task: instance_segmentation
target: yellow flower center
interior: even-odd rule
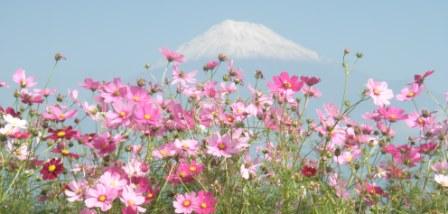
[[[98,197],[98,201],[102,202],[106,201],[107,197],[106,195],[99,195]]]
[[[119,114],[120,117],[122,118],[126,117],[127,114],[125,113],[127,112],[121,111]]]
[[[58,117],[60,120],[64,120],[66,116],[64,115],[66,114],[61,113],[63,114],[58,115]]]
[[[189,200],[184,200],[182,204],[184,207],[189,207],[191,205],[191,201]]]
[[[61,138],[66,136],[66,132],[61,130],[62,131],[58,131],[56,135],[57,135],[57,137]]]
[[[379,96],[381,94],[381,90],[379,88],[375,88],[373,89],[373,93],[375,96]]]
[[[52,164],[48,166],[48,171],[50,172],[54,172],[56,169],[57,168],[56,165]]]
[[[226,145],[225,144],[221,142],[222,143],[220,143],[217,145],[220,150],[222,150],[226,149]]]
[[[197,167],[195,166],[190,166],[189,169],[191,172],[195,172],[197,169]]]
[[[415,93],[411,91],[409,91],[406,96],[406,97],[411,98],[409,97],[414,97],[415,95]]]
[[[204,209],[207,208],[207,204],[204,202],[203,201],[200,205],[200,207]]]
[[[68,155],[70,153],[68,149],[62,149],[61,152],[62,155]]]
[[[153,117],[149,114],[144,114],[144,118],[145,120],[149,120]]]
[[[136,102],[138,102],[142,99],[138,96],[133,96],[132,99]]]
[[[292,87],[291,83],[287,82],[284,82],[283,85],[284,88],[289,89]]]
[[[151,192],[150,192],[145,196],[149,199],[152,199],[154,196],[155,195]]]
[[[119,90],[115,90],[117,91],[114,91],[113,96],[120,96],[121,94]]]

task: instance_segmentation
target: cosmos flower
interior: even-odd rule
[[[67,197],[68,202],[83,201],[84,199],[84,195],[87,187],[87,183],[85,180],[79,181],[73,180],[66,186],[64,192]]]
[[[20,68],[18,69],[17,69],[13,76],[13,81],[17,83],[22,88],[27,88],[32,87],[38,84],[35,82],[33,77],[27,77],[26,72],[26,71],[21,68]]]
[[[61,122],[74,117],[75,116],[77,111],[75,109],[67,110],[66,107],[58,105],[47,106],[46,111],[42,115],[44,119],[48,120],[57,121]]]
[[[290,77],[288,73],[286,72],[281,72],[280,75],[272,77],[272,82],[268,82],[268,86],[272,93],[279,92],[284,92],[288,90],[293,90],[291,91],[297,92],[301,89],[304,83],[300,81],[298,77],[294,75]]]
[[[196,198],[196,193],[194,192],[190,192],[192,193],[178,194],[175,196],[175,200],[173,202],[173,206],[175,209],[175,213],[189,214],[194,212],[193,211],[195,210],[197,201]]]
[[[198,214],[211,214],[215,212],[216,205],[217,201],[216,199],[211,192],[199,191],[197,197],[194,211]]]
[[[375,105],[380,106],[389,105],[390,101],[389,100],[393,98],[393,92],[390,88],[389,90],[386,82],[379,82],[372,80],[374,79],[369,79],[366,86],[368,91],[367,90],[367,95],[371,97]]]
[[[107,186],[102,183],[98,183],[92,188],[87,189],[86,194],[85,204],[87,208],[100,208],[101,211],[105,212],[112,208],[112,204],[114,200],[118,197],[118,191],[115,189]]]
[[[131,207],[131,208],[136,210],[138,212],[137,213],[146,211],[147,210],[139,205],[142,205],[145,201],[145,197],[142,195],[135,192],[134,189],[129,186],[126,186],[121,193],[120,200],[125,206],[126,207]]]
[[[53,180],[57,178],[64,170],[64,167],[62,162],[61,159],[53,158],[45,163],[42,168],[40,172],[42,174],[42,178],[45,180]]]
[[[184,60],[184,56],[181,54],[166,48],[161,48],[160,51],[161,53],[165,58],[168,62],[173,62],[173,61],[178,63],[182,63]]]

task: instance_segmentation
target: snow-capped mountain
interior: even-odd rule
[[[315,61],[319,60],[319,56],[316,51],[306,48],[296,43],[281,36],[265,26],[260,24],[230,20],[226,20],[213,26],[208,30],[202,34],[194,38],[190,41],[180,46],[177,51],[185,55],[187,59],[192,60],[207,58],[207,59],[216,57],[220,53],[224,53],[230,56],[234,59],[247,59],[264,58],[286,60],[298,60]]]

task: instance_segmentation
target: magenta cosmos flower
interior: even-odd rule
[[[20,85],[21,88],[25,88],[32,87],[38,84],[35,82],[33,77],[27,77],[26,75],[26,71],[21,68],[18,68],[13,76],[13,81]]]
[[[298,76],[294,75],[290,77],[288,73],[286,72],[281,72],[280,75],[272,77],[272,82],[268,83],[268,87],[270,88],[271,92],[285,92],[289,90],[291,90],[295,92],[299,91],[302,87],[304,83],[300,81]]]
[[[45,180],[53,180],[57,178],[59,174],[60,174],[64,171],[64,167],[62,162],[61,159],[53,158],[44,164],[41,170],[42,178]]]
[[[89,208],[93,208],[95,207],[99,208],[104,212],[112,208],[112,204],[114,200],[118,197],[118,192],[116,189],[110,188],[105,185],[101,183],[99,183],[93,188],[91,188],[87,190],[86,195],[85,205]]]
[[[177,194],[174,201],[173,202],[173,206],[175,209],[175,213],[179,213],[188,214],[192,213],[195,209],[195,207],[197,207],[196,203],[197,203],[196,197],[196,193],[194,192],[190,192],[192,193],[178,194]]]
[[[197,214],[211,214],[215,212],[215,207],[217,202],[215,198],[212,193],[203,191],[199,191],[196,200],[196,206],[194,210]]]
[[[399,120],[402,120],[407,119],[408,116],[407,115],[403,109],[394,107],[381,107],[378,109],[378,113],[385,119],[386,119],[391,122],[395,122]]]
[[[390,88],[389,90],[386,82],[379,82],[372,80],[374,79],[369,79],[367,85],[367,95],[371,97],[373,100],[374,104],[378,106],[389,105],[390,103],[390,99],[394,97],[393,92]]]
[[[184,60],[184,56],[181,54],[166,48],[161,48],[160,51],[161,53],[165,58],[168,62],[175,62],[182,63]]]

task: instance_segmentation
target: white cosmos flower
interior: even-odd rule
[[[21,129],[27,129],[28,125],[28,123],[26,120],[22,120],[18,118],[16,118],[8,114],[7,114],[3,116],[3,118],[6,123],[6,125],[2,128],[0,128],[0,134],[7,135],[11,134]]]
[[[444,187],[448,187],[448,175],[438,174],[437,173],[434,177],[434,180],[442,186]]]

